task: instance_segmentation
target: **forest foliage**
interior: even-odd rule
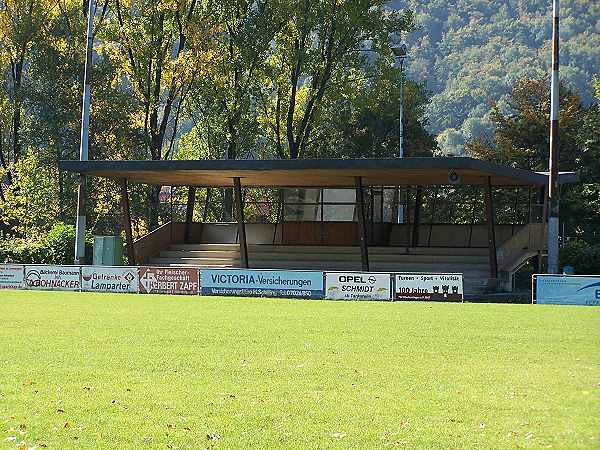
[[[503,111],[509,108],[511,87],[522,78],[540,79],[548,75],[551,57],[552,2],[548,0],[393,0],[394,7],[414,10],[415,30],[406,36],[410,51],[407,69],[410,78],[424,83],[433,94],[427,109],[430,131],[439,136],[440,147],[444,153],[462,154],[465,142],[493,132],[492,103]],[[568,87],[579,92],[583,103],[588,106],[593,100],[592,78],[600,71],[600,2],[596,0],[561,0],[561,76]]]

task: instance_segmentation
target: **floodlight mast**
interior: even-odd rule
[[[82,117],[80,147],[80,161],[87,161],[89,158],[89,121],[91,92],[90,79],[90,75],[92,60],[93,36],[94,0],[89,0],[87,12],[87,30],[86,55],[84,73],[84,88],[82,106]],[[78,197],[77,215],[76,224],[76,234],[74,262],[76,266],[84,263],[85,253],[86,209],[86,178],[84,174],[79,174]]]
[[[404,61],[407,56],[407,46],[405,43],[399,44],[401,45],[391,47],[392,51],[399,66],[400,72],[400,89],[399,112],[399,144],[398,155],[400,158],[404,157],[404,136],[403,117],[404,113],[403,109],[404,97],[404,78],[403,71]]]
[[[404,43],[396,45],[390,47],[395,57],[396,62],[400,70],[400,83],[399,87],[400,91],[399,100],[399,138],[398,157],[403,159],[404,155],[404,104],[404,75],[403,73],[404,61],[408,53],[407,45]],[[397,223],[401,224],[404,223],[404,207],[400,205],[401,199],[401,193],[399,188],[397,194],[398,198],[397,219]]]
[[[547,272],[550,274],[555,274],[559,272],[559,216],[560,189],[558,180],[559,170],[558,166],[559,160],[559,138],[558,134],[559,128],[559,0],[553,0],[553,25],[551,99],[550,153],[549,162],[549,177],[547,190],[549,211],[547,241],[548,249],[548,265]]]

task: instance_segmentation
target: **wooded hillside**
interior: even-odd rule
[[[489,115],[492,103],[497,102],[501,108],[507,108],[509,92],[516,81],[524,77],[539,78],[549,74],[552,6],[551,0],[394,0],[393,7],[414,9],[417,29],[407,35],[411,56],[407,63],[408,76],[417,81],[423,81],[434,94],[427,108],[430,129],[435,135],[442,133],[438,140],[445,151],[460,151],[464,142],[492,129]],[[591,86],[592,77],[600,71],[600,2],[596,0],[562,0],[561,5],[561,75],[566,82],[582,94],[584,104],[592,101],[593,94]]]

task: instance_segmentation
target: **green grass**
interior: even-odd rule
[[[344,448],[502,449],[515,448],[600,448],[600,308],[516,305],[350,302],[24,292],[0,292],[0,448],[36,447],[57,449],[232,448]]]

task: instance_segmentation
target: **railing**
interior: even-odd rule
[[[514,283],[514,274],[532,257],[539,255],[547,250],[547,228],[545,223],[532,223],[527,225],[501,246],[498,249],[498,264],[500,271],[500,277],[504,283],[503,290],[512,292]]]
[[[536,224],[529,224],[523,228],[510,239],[505,242],[498,250],[498,260],[500,270],[510,272],[518,269],[524,258],[533,256],[542,251],[546,250],[546,224],[538,223]]]

